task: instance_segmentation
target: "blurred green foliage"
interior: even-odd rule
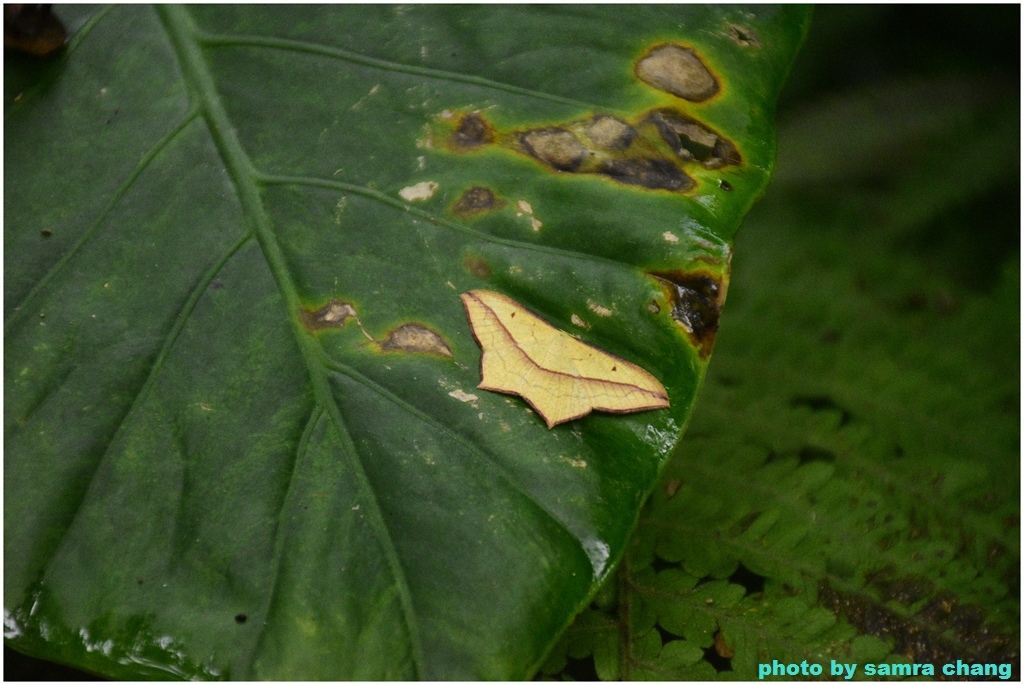
[[[1020,318],[1019,7],[825,7],[817,9],[811,33],[782,101],[778,169],[769,193],[750,214],[736,241],[732,283],[709,375],[690,426],[644,516],[616,582],[569,630],[542,670],[549,676],[580,679],[754,679],[763,662],[822,662],[866,663],[1009,662],[1019,678]]]

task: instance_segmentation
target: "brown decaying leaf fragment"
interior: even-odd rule
[[[735,656],[735,651],[733,647],[729,645],[721,629],[720,629],[713,635],[713,640],[714,648],[717,654],[724,659],[731,659]]]
[[[461,295],[473,334],[483,350],[480,389],[522,396],[545,421],[549,428],[582,417],[595,410],[617,413],[626,413],[669,407],[667,391],[654,376],[638,366],[584,343],[547,323],[504,295],[487,290],[475,290]]]
[[[5,4],[4,9],[4,30],[5,48],[39,57],[47,57],[55,53],[63,47],[66,41],[66,30],[58,18],[53,13],[49,4]]]

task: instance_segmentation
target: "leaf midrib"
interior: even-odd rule
[[[181,6],[158,6],[157,10],[168,35],[182,72],[182,77],[196,101],[236,191],[243,213],[248,219],[273,277],[285,302],[287,314],[308,372],[317,404],[326,411],[339,434],[345,454],[367,500],[372,506],[367,513],[385,552],[392,576],[398,588],[415,670],[414,678],[422,677],[425,670],[425,661],[408,583],[392,537],[383,516],[380,504],[358,457],[354,444],[331,394],[326,375],[315,346],[303,332],[297,316],[291,315],[300,309],[301,303],[296,286],[289,276],[284,254],[276,239],[269,216],[265,210],[255,181],[259,176],[237,137],[221,101],[196,39],[198,32],[186,9]]]

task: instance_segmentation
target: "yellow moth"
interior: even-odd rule
[[[526,400],[550,427],[585,416],[593,410],[624,413],[669,407],[667,391],[654,376],[638,366],[593,347],[550,325],[507,296],[492,291],[474,290],[461,295],[473,334],[483,351],[481,363],[481,389],[516,395]]]

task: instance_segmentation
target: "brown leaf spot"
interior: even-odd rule
[[[451,137],[453,146],[459,150],[471,150],[492,143],[495,138],[493,129],[484,117],[478,113],[470,113],[463,116]]]
[[[671,305],[671,316],[690,336],[697,347],[702,358],[708,357],[712,349],[726,290],[720,278],[705,272],[693,272],[671,271],[650,273],[663,288]]]
[[[653,48],[637,63],[635,71],[638,78],[655,88],[693,102],[703,102],[716,94],[719,90],[719,83],[692,49],[673,44],[663,44]]]
[[[641,159],[605,160],[600,167],[600,172],[611,179],[624,184],[641,186],[647,188],[684,192],[693,188],[696,184],[694,180],[668,160],[663,159],[639,158]]]
[[[674,110],[666,108],[655,110],[647,117],[647,121],[655,125],[663,139],[681,159],[693,161],[708,169],[717,169],[730,165],[741,164],[742,158],[734,144],[694,119]]]
[[[483,279],[489,278],[491,271],[489,263],[477,256],[473,255],[468,255],[463,262],[464,267],[472,274],[477,277]]]
[[[355,308],[349,303],[333,299],[319,309],[315,310],[302,309],[299,314],[304,326],[311,331],[334,328],[342,328],[349,317],[353,317],[357,315]]]
[[[609,115],[595,115],[586,128],[586,134],[596,147],[609,150],[619,150],[627,148],[636,136],[637,132],[633,127],[617,118]]]
[[[393,330],[380,345],[381,350],[389,352],[395,351],[431,354],[449,358],[453,356],[449,346],[438,333],[418,323],[407,323]]]
[[[527,131],[519,136],[519,140],[527,153],[548,166],[561,171],[572,171],[579,167],[587,151],[583,145],[570,131],[560,128],[546,128]]]
[[[461,218],[467,219],[482,213],[503,207],[505,201],[497,197],[490,189],[479,186],[475,186],[466,190],[452,206],[452,212]]]

